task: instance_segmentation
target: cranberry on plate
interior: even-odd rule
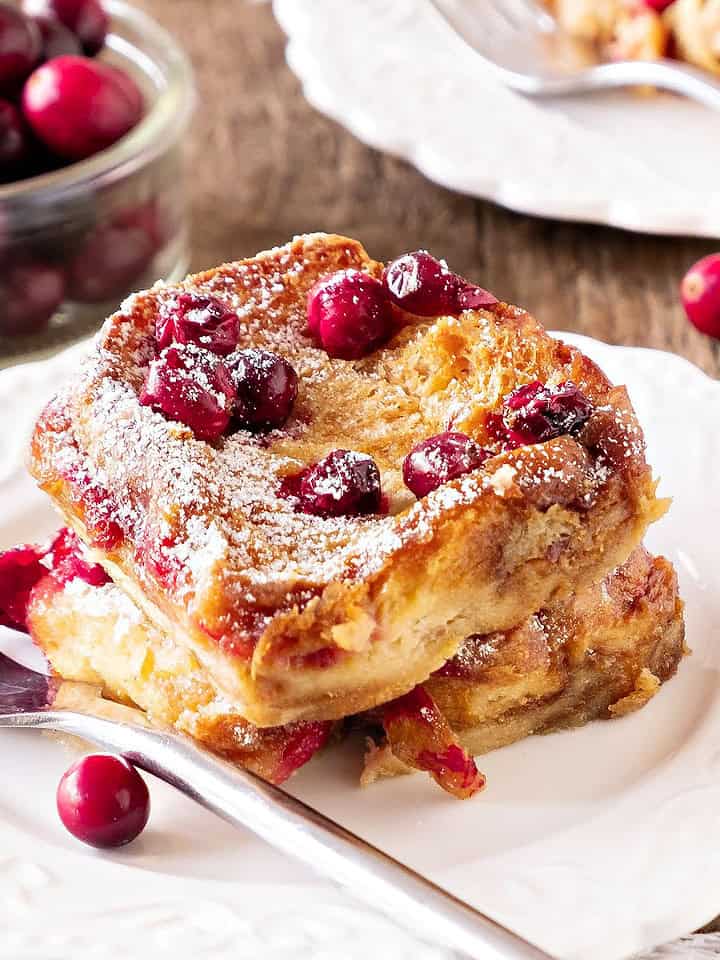
[[[211,296],[184,293],[161,305],[156,323],[156,337],[158,346],[161,350],[173,343],[194,343],[219,355],[226,355],[233,352],[237,345],[239,333],[239,320],[237,314],[231,310],[219,299]]]
[[[56,20],[77,38],[78,43],[86,55],[92,56],[99,52],[104,45],[109,25],[109,18],[99,0],[23,0],[23,9],[27,14],[49,20]]]
[[[446,263],[438,260],[427,252],[421,250],[406,254],[389,263],[383,274],[383,281],[389,296],[398,307],[419,316],[455,315],[467,309],[478,309],[494,306],[498,301],[492,294],[450,271]]]
[[[151,362],[143,391],[140,396],[140,404],[151,407],[168,418],[187,425],[199,440],[216,440],[227,430],[236,401],[236,392],[230,372],[221,359],[215,355],[192,344],[171,346],[162,352],[159,357]]]
[[[390,335],[393,323],[392,310],[383,286],[377,279],[358,270],[349,269],[337,272],[321,279],[313,286],[308,297],[308,327],[331,357],[348,360],[361,358],[373,350]]]
[[[688,318],[699,331],[720,340],[720,252],[703,258],[693,265],[684,277],[681,287],[681,297]]]
[[[503,406],[503,420],[512,441],[522,444],[535,444],[578,431],[588,420],[593,410],[592,402],[570,380],[549,388],[537,380],[515,390],[505,398]]]
[[[42,47],[41,35],[37,25],[28,17],[8,3],[0,3],[0,91],[4,94],[13,94],[17,92],[21,83],[29,75],[40,59]]]
[[[48,62],[36,69],[26,82],[23,92],[23,111],[28,122],[39,139],[59,156],[71,160],[83,160],[112,145],[131,130],[142,119],[143,97],[138,87],[129,75],[114,67],[82,57],[62,56]]]
[[[462,433],[449,431],[427,439],[415,445],[403,462],[403,478],[407,487],[420,499],[443,484],[480,467],[493,454],[478,445],[473,439]]]
[[[303,512],[325,517],[355,516],[381,513],[382,502],[381,483],[378,467],[370,456],[358,452],[339,449],[333,451],[301,474],[297,491],[300,508]]]
[[[72,765],[61,778],[56,795],[57,808],[61,820],[69,832],[84,843],[99,848],[114,848],[130,843],[140,834],[146,825],[150,814],[150,798],[146,784],[135,768],[125,758],[104,754],[85,756]]]
[[[257,349],[246,349],[231,355],[227,361],[237,392],[235,419],[240,426],[248,429],[269,430],[282,426],[290,416],[298,391],[298,377],[292,366],[283,358],[269,351]]]

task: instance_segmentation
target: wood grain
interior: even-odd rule
[[[582,332],[609,342],[656,347],[681,353],[714,376],[720,375],[720,345],[697,333],[687,322],[678,299],[678,283],[689,264],[718,245],[712,241],[642,236],[602,227],[541,220],[520,215],[434,185],[406,163],[371,150],[309,106],[284,61],[284,38],[267,4],[221,0],[144,0],[140,5],[164,24],[188,50],[197,72],[201,103],[189,141],[189,172],[193,211],[193,266],[199,268],[253,253],[299,232],[320,229],[349,234],[362,240],[375,258],[385,259],[412,248],[426,247],[501,296],[529,308],[550,328]]]

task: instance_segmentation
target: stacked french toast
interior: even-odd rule
[[[457,798],[470,797],[485,785],[475,756],[532,734],[619,716],[639,708],[673,675],[684,653],[683,611],[672,566],[641,547],[646,528],[666,511],[645,457],[643,435],[624,387],[614,386],[584,354],[549,336],[531,316],[465,279],[422,250],[383,265],[370,259],[360,244],[344,237],[314,233],[263,254],[133,296],[107,321],[88,360],[39,418],[32,442],[30,470],[63,516],[64,527],[50,545],[18,548],[0,556],[0,622],[28,630],[58,676],[141,710],[150,722],[176,728],[272,782],[281,783],[322,748],[342,749],[342,734],[361,732],[369,741],[362,781],[422,769]]]

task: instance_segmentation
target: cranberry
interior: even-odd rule
[[[232,352],[237,346],[239,332],[239,320],[237,314],[231,310],[221,301],[214,297],[184,293],[173,300],[162,304],[156,323],[156,337],[159,349],[163,349],[173,343],[195,343],[219,355],[226,355]]]
[[[31,72],[40,58],[42,44],[40,32],[36,24],[22,13],[7,3],[0,3],[0,90],[6,93],[16,93],[19,85]]]
[[[503,419],[511,441],[521,444],[529,444],[543,442],[564,434],[573,433],[580,429],[589,418],[594,407],[591,402],[570,380],[553,387],[548,387],[537,381],[518,388],[506,397],[503,406]]]
[[[170,419],[179,421],[191,428],[198,439],[214,440],[220,437],[227,429],[236,400],[236,394],[231,375],[224,363],[212,353],[191,344],[170,346],[150,363],[145,386],[140,396],[140,404],[150,406]]]
[[[75,34],[54,17],[48,16],[38,16],[34,18],[40,32],[42,40],[42,58],[46,61],[62,56],[81,56],[82,50],[80,43]]]
[[[271,352],[257,349],[246,349],[233,354],[227,361],[233,377],[238,396],[235,417],[240,426],[249,429],[272,429],[282,426],[290,416],[298,391],[298,377],[292,366],[283,358]]]
[[[480,467],[493,454],[478,445],[473,439],[459,432],[444,432],[416,444],[403,462],[403,479],[408,488],[420,499],[446,482]]]
[[[100,303],[122,297],[132,288],[149,267],[157,251],[157,240],[153,233],[152,226],[139,216],[134,219],[127,214],[99,226],[87,236],[81,248],[67,266],[68,298],[81,303]]]
[[[682,301],[688,318],[699,331],[713,337],[720,339],[720,252],[705,257],[693,265],[684,277],[681,287]]]
[[[99,848],[114,848],[130,843],[140,834],[147,824],[150,812],[150,799],[146,784],[135,768],[125,758],[104,754],[94,754],[80,759],[65,772],[59,783],[56,797],[58,813],[64,825],[73,836],[87,844]]]
[[[76,37],[84,52],[90,57],[102,50],[109,26],[109,18],[99,0],[23,0],[23,9],[28,14],[56,20]]]
[[[28,157],[29,149],[29,140],[27,130],[20,113],[13,104],[5,100],[0,100],[0,179],[7,179],[8,175],[13,176],[17,174],[20,164]]]
[[[641,2],[645,7],[660,13],[664,12],[675,0],[641,0]]]
[[[438,260],[425,251],[417,251],[405,255],[391,262],[384,271],[383,281],[390,297],[401,308],[418,316],[455,315],[467,309],[478,309],[495,305],[498,301],[493,295],[450,271],[444,262]]]
[[[63,300],[64,296],[64,279],[62,271],[57,267],[40,263],[33,264],[20,264],[6,266],[0,274],[0,335],[10,336],[31,334],[45,327]]]
[[[48,574],[48,568],[41,562],[46,552],[32,546],[20,546],[0,554],[0,625],[19,630],[26,631],[26,615],[31,592],[38,581]]]
[[[131,130],[142,117],[142,95],[132,79],[117,68],[81,57],[63,56],[52,60],[35,70],[26,83],[23,92],[23,108],[26,118],[40,140],[61,157],[71,160],[85,159],[112,145]]]
[[[340,449],[332,452],[302,474],[299,480],[298,493],[300,508],[305,512],[324,517],[351,516],[380,513],[382,500],[380,474],[374,460],[366,454]]]
[[[80,540],[74,532],[67,528],[63,528],[57,534],[50,548],[50,555],[52,559],[52,575],[59,583],[63,584],[79,579],[84,581],[92,586],[100,587],[109,582],[110,579],[102,566],[88,561],[84,554]]]
[[[308,297],[308,326],[331,357],[349,360],[362,357],[371,351],[390,334],[393,322],[391,308],[382,285],[378,280],[361,271],[349,269],[335,273],[318,281],[311,290]]]

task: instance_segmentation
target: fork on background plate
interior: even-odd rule
[[[594,48],[562,31],[554,18],[534,0],[429,0],[454,30],[486,63],[506,86],[531,97],[553,97],[587,93],[632,86],[650,86],[680,94],[720,111],[720,82],[700,69],[670,60],[598,62]]]
[[[93,712],[93,698],[68,697],[69,709],[56,709],[51,705],[58,692],[56,681],[0,654],[0,727],[48,730],[79,737],[125,757],[136,766],[156,776],[231,823],[251,831],[282,852],[301,861],[415,933],[482,960],[553,960],[549,955],[297,799],[256,776],[221,759],[187,737],[173,731],[137,724],[110,720]],[[107,702],[97,697],[98,707]]]

